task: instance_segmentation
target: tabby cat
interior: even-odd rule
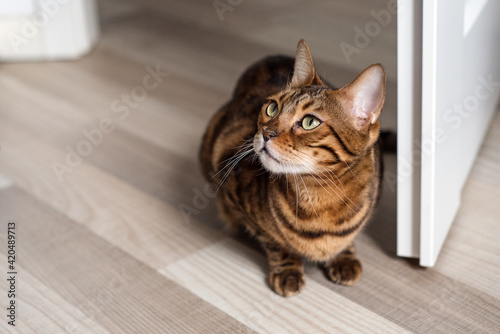
[[[206,178],[217,185],[217,205],[223,219],[233,227],[241,226],[260,241],[267,254],[270,267],[269,282],[272,289],[280,295],[287,297],[297,294],[305,285],[302,258],[317,262],[323,267],[328,278],[335,283],[351,286],[360,279],[362,269],[360,261],[356,258],[353,240],[370,218],[380,192],[381,162],[379,143],[380,116],[385,98],[385,70],[380,64],[370,65],[352,83],[337,90],[326,85],[317,73],[307,44],[302,40],[298,43],[295,59],[282,56],[267,57],[251,66],[241,77],[230,101],[219,110],[210,122],[203,139],[200,156],[203,173]]]

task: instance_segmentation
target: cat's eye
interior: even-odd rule
[[[277,102],[272,102],[267,106],[266,111],[267,116],[272,117],[276,116],[278,112],[278,107],[276,103]]]
[[[321,124],[321,121],[318,119],[312,116],[307,116],[303,118],[302,123],[302,127],[306,130],[310,130],[315,128]]]

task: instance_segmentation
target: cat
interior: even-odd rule
[[[380,124],[379,118],[384,103],[386,75],[382,64],[370,65],[351,83],[339,89],[330,88],[317,74],[309,49],[304,40],[300,40],[296,50],[296,57],[272,56],[259,61],[247,69],[240,78],[230,100],[213,116],[203,137],[200,153],[202,171],[206,178],[217,186],[217,205],[220,215],[232,227],[243,227],[261,243],[267,255],[270,269],[269,286],[278,294],[285,297],[296,295],[303,289],[305,282],[302,258],[321,264],[330,281],[344,285],[352,285],[360,279],[362,267],[356,256],[353,240],[370,218],[380,194],[382,169],[379,140]]]

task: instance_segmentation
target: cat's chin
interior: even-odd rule
[[[309,173],[311,172],[308,168],[304,166],[287,163],[281,162],[277,159],[270,153],[266,150],[262,150],[258,155],[261,162],[265,169],[270,172],[276,174],[296,174]]]
[[[265,145],[264,141],[261,135],[257,135],[254,139],[254,150],[257,154],[261,163],[266,170],[272,173],[277,174],[296,174],[309,173],[312,171],[305,166],[283,161],[278,152],[272,149],[269,145]]]

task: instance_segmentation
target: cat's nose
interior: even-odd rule
[[[271,138],[276,137],[278,136],[276,131],[270,130],[267,128],[263,128],[262,133],[264,141],[266,142]]]

